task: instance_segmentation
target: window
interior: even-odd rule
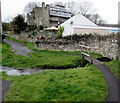
[[[73,22],[73,21],[71,21],[70,23],[72,26]]]

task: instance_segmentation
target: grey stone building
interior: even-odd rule
[[[34,7],[32,11],[31,12],[27,14],[27,21],[28,25],[34,25],[38,26],[42,25],[44,27],[57,26],[67,20],[71,17],[71,13],[66,10],[65,7],[66,6],[60,5],[55,5],[53,6],[49,5],[45,5],[44,1],[43,3],[42,1],[42,7]]]

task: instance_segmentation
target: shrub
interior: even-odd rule
[[[59,26],[58,29],[58,33],[57,31],[58,37],[62,37],[62,34],[64,30],[64,27],[63,26]]]

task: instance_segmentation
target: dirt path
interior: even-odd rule
[[[34,52],[30,50],[26,47],[22,45],[22,43],[15,42],[8,40],[4,40],[4,42],[11,45],[14,50],[16,55],[20,55],[27,56],[28,58],[28,53],[32,52]]]

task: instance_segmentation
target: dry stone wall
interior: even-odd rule
[[[77,36],[77,35],[61,38],[56,38],[50,37],[52,38],[46,38],[46,40],[44,41],[37,41],[36,44],[36,48],[42,50],[46,50],[63,51],[79,51],[81,50],[79,45],[83,45],[90,46],[91,48],[91,52],[93,52],[101,54],[106,57],[114,58],[114,60],[117,56],[118,58],[118,35],[116,34],[112,35],[101,35],[103,36],[99,35],[81,35]]]

